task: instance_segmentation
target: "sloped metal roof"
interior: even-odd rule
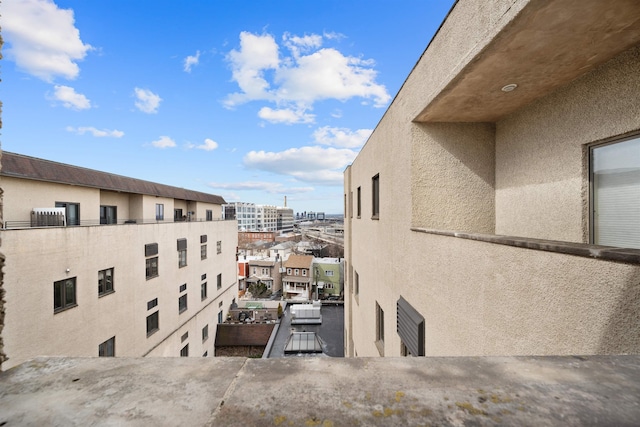
[[[119,192],[150,195],[185,200],[217,204],[224,204],[225,200],[220,196],[171,186],[152,182],[65,164],[4,151],[2,153],[0,175],[4,176],[88,187]]]

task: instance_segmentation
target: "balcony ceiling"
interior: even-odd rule
[[[566,84],[640,42],[640,0],[532,0],[488,45],[473,58],[425,108],[416,118],[416,122],[493,122]],[[502,92],[501,87],[514,83],[519,86],[511,92]]]

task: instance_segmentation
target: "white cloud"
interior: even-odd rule
[[[161,136],[158,140],[151,142],[151,145],[157,148],[161,148],[162,149],[175,147],[176,145],[175,141],[173,141],[170,137],[166,136]]]
[[[299,123],[313,123],[315,120],[315,115],[306,113],[304,110],[280,109],[273,109],[269,107],[262,107],[258,113],[258,117],[269,122],[274,123],[294,124]]]
[[[198,50],[195,55],[191,56],[187,56],[184,61],[184,71],[190,73],[193,66],[198,65],[199,63],[200,51]]]
[[[91,104],[89,99],[85,95],[77,93],[74,88],[68,86],[60,85],[54,85],[54,94],[52,99],[62,102],[63,106],[67,108],[79,110],[87,109],[91,108]]]
[[[188,143],[187,148],[191,148],[200,149],[206,151],[212,151],[218,148],[218,143],[211,139],[207,138],[206,138],[203,143],[199,145],[193,144],[189,144]]]
[[[316,130],[313,135],[316,142],[320,144],[325,145],[347,148],[357,148],[362,147],[373,131],[370,129],[359,129],[355,131],[345,128],[339,128],[324,126]]]
[[[141,111],[150,114],[157,113],[162,98],[158,95],[147,89],[143,89],[136,87],[134,90],[137,100],[134,105]]]
[[[283,44],[289,51],[290,55],[281,55],[280,49],[273,36],[268,34],[258,35],[242,31],[240,35],[240,49],[229,52],[227,59],[231,66],[233,80],[238,84],[240,91],[228,95],[224,102],[226,107],[231,108],[250,101],[264,101],[276,103],[277,109],[260,109],[262,115],[272,117],[275,111],[289,113],[293,112],[299,117],[305,117],[306,111],[312,109],[315,102],[327,99],[335,99],[343,101],[358,97],[370,102],[377,107],[384,107],[391,98],[384,85],[376,83],[377,74],[373,61],[351,56],[346,56],[334,48],[321,48],[324,40],[336,40],[341,37],[335,34],[295,36],[287,33],[283,37]],[[298,121],[278,119],[273,123],[309,123],[304,120]]]
[[[75,26],[73,10],[69,9],[60,9],[51,0],[3,0],[2,5],[2,29],[5,40],[11,47],[5,48],[6,57],[15,61],[18,67],[30,74],[48,82],[53,81],[54,77],[59,76],[68,79],[75,79],[80,72],[77,62],[83,59],[92,47],[82,42],[79,31]]]
[[[245,181],[247,182],[223,183],[217,183],[213,182],[206,184],[210,187],[216,189],[242,191],[259,191],[274,194],[293,194],[310,192],[314,191],[314,187],[285,187],[282,183],[257,181]]]
[[[255,99],[269,99],[269,84],[264,77],[264,71],[277,68],[279,64],[279,48],[273,37],[269,35],[260,36],[246,32],[240,32],[240,50],[233,50],[226,56],[231,65],[233,80],[237,82],[242,92],[230,95],[225,103],[228,108]]]
[[[69,126],[65,129],[69,132],[75,133],[79,135],[84,135],[85,133],[89,133],[96,137],[109,137],[120,138],[124,136],[124,132],[117,130],[113,130],[103,129],[101,130],[94,127],[80,127],[76,128]]]
[[[251,151],[244,156],[243,161],[245,166],[282,175],[288,175],[296,178],[297,180],[324,185],[341,185],[343,180],[342,170],[356,158],[356,152],[349,149],[343,149],[319,147],[302,147],[300,148],[293,148],[280,152]]]

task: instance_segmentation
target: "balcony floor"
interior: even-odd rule
[[[285,425],[513,425],[534,426],[557,425],[635,425],[640,418],[640,356],[591,356],[584,357],[390,358],[290,358],[268,359],[214,358],[37,358],[0,374],[0,425],[223,425],[228,426]]]

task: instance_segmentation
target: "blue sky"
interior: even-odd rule
[[[294,212],[311,211],[343,213],[342,171],[352,162],[451,8],[454,0],[323,0],[272,1],[58,0],[2,0],[0,18],[4,40],[0,97],[3,101],[1,142],[4,150],[223,196],[228,202],[241,201],[282,206],[285,194]]]

